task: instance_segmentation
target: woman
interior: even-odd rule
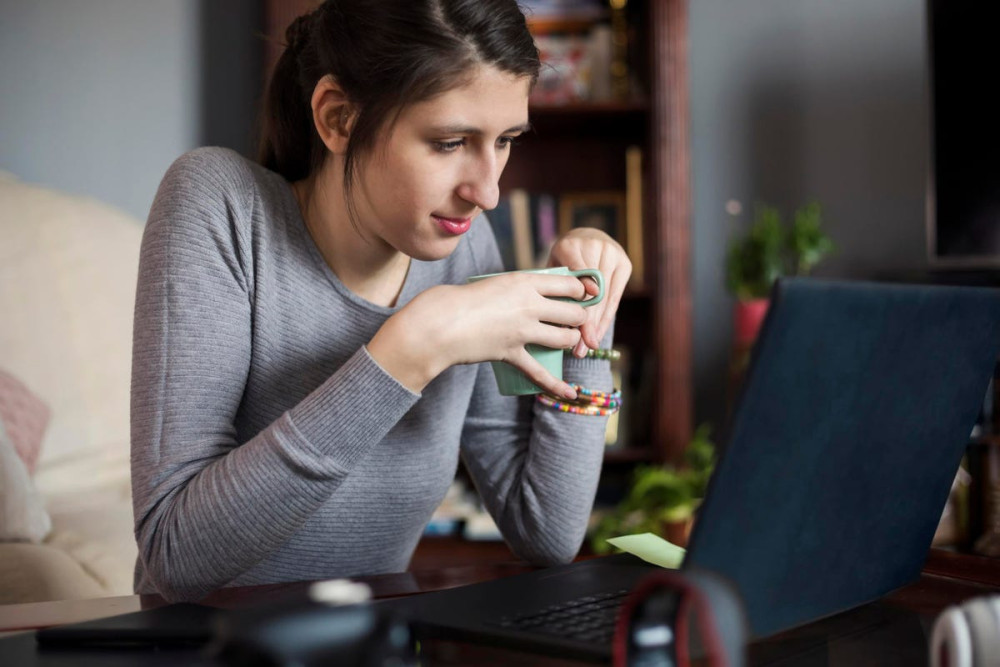
[[[557,409],[578,394],[570,384],[610,392],[608,361],[586,356],[587,348],[609,347],[614,313],[631,269],[621,246],[597,230],[576,230],[558,240],[551,252],[551,264],[603,270],[608,296],[591,310],[549,297],[582,298],[594,288],[568,276],[517,274],[466,284],[466,277],[503,270],[496,244],[482,212],[497,205],[499,178],[514,140],[528,128],[527,99],[539,67],[536,49],[514,0],[330,0],[291,26],[268,92],[260,166],[224,149],[199,149],[181,157],[166,173],[151,210],[142,246],[133,349],[132,416],[133,499],[139,553],[135,590],[195,600],[220,587],[404,571],[427,521],[447,490],[461,454],[486,505],[515,554],[543,565],[570,560],[584,537],[602,460],[604,418]],[[547,404],[498,395],[488,359],[516,365],[551,396]],[[551,376],[525,352],[527,342],[569,349],[562,382]]]

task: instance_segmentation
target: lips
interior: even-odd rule
[[[468,231],[471,226],[472,218],[451,218],[434,215],[432,216],[442,230],[449,234],[456,235],[461,235]]]

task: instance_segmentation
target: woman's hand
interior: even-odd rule
[[[577,277],[526,273],[507,273],[465,285],[443,285],[427,289],[386,321],[367,346],[370,355],[389,373],[405,386],[417,392],[441,372],[452,365],[488,361],[504,361],[518,368],[535,384],[554,395],[575,398],[576,394],[570,385],[554,377],[524,349],[527,343],[563,349],[577,346],[580,341],[579,327],[588,321],[588,310],[573,302],[586,299],[584,283]],[[559,301],[554,297],[566,297],[574,301]]]
[[[632,265],[621,245],[600,229],[582,227],[573,229],[558,239],[550,251],[549,266],[565,266],[572,270],[596,268],[604,274],[606,290],[604,299],[599,303],[586,309],[589,316],[581,328],[582,340],[574,346],[573,354],[578,357],[584,357],[588,348],[597,349],[613,320],[632,271]],[[596,284],[588,279],[584,279],[589,295],[596,295],[598,291]]]

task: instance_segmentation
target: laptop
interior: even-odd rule
[[[710,570],[733,583],[744,603],[752,637],[760,638],[868,603],[918,578],[1000,351],[1000,289],[789,279],[777,281],[729,431],[692,532],[683,568]],[[613,622],[623,595],[657,568],[626,553],[533,571],[513,577],[380,603],[413,620],[420,635],[482,642],[591,661],[610,661]],[[563,611],[553,623],[552,609],[586,609],[606,622],[569,628]]]

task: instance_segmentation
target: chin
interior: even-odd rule
[[[421,261],[436,261],[444,259],[448,257],[455,251],[459,244],[461,239],[455,238],[424,245],[418,248],[414,248],[412,253],[406,253],[412,258]]]

